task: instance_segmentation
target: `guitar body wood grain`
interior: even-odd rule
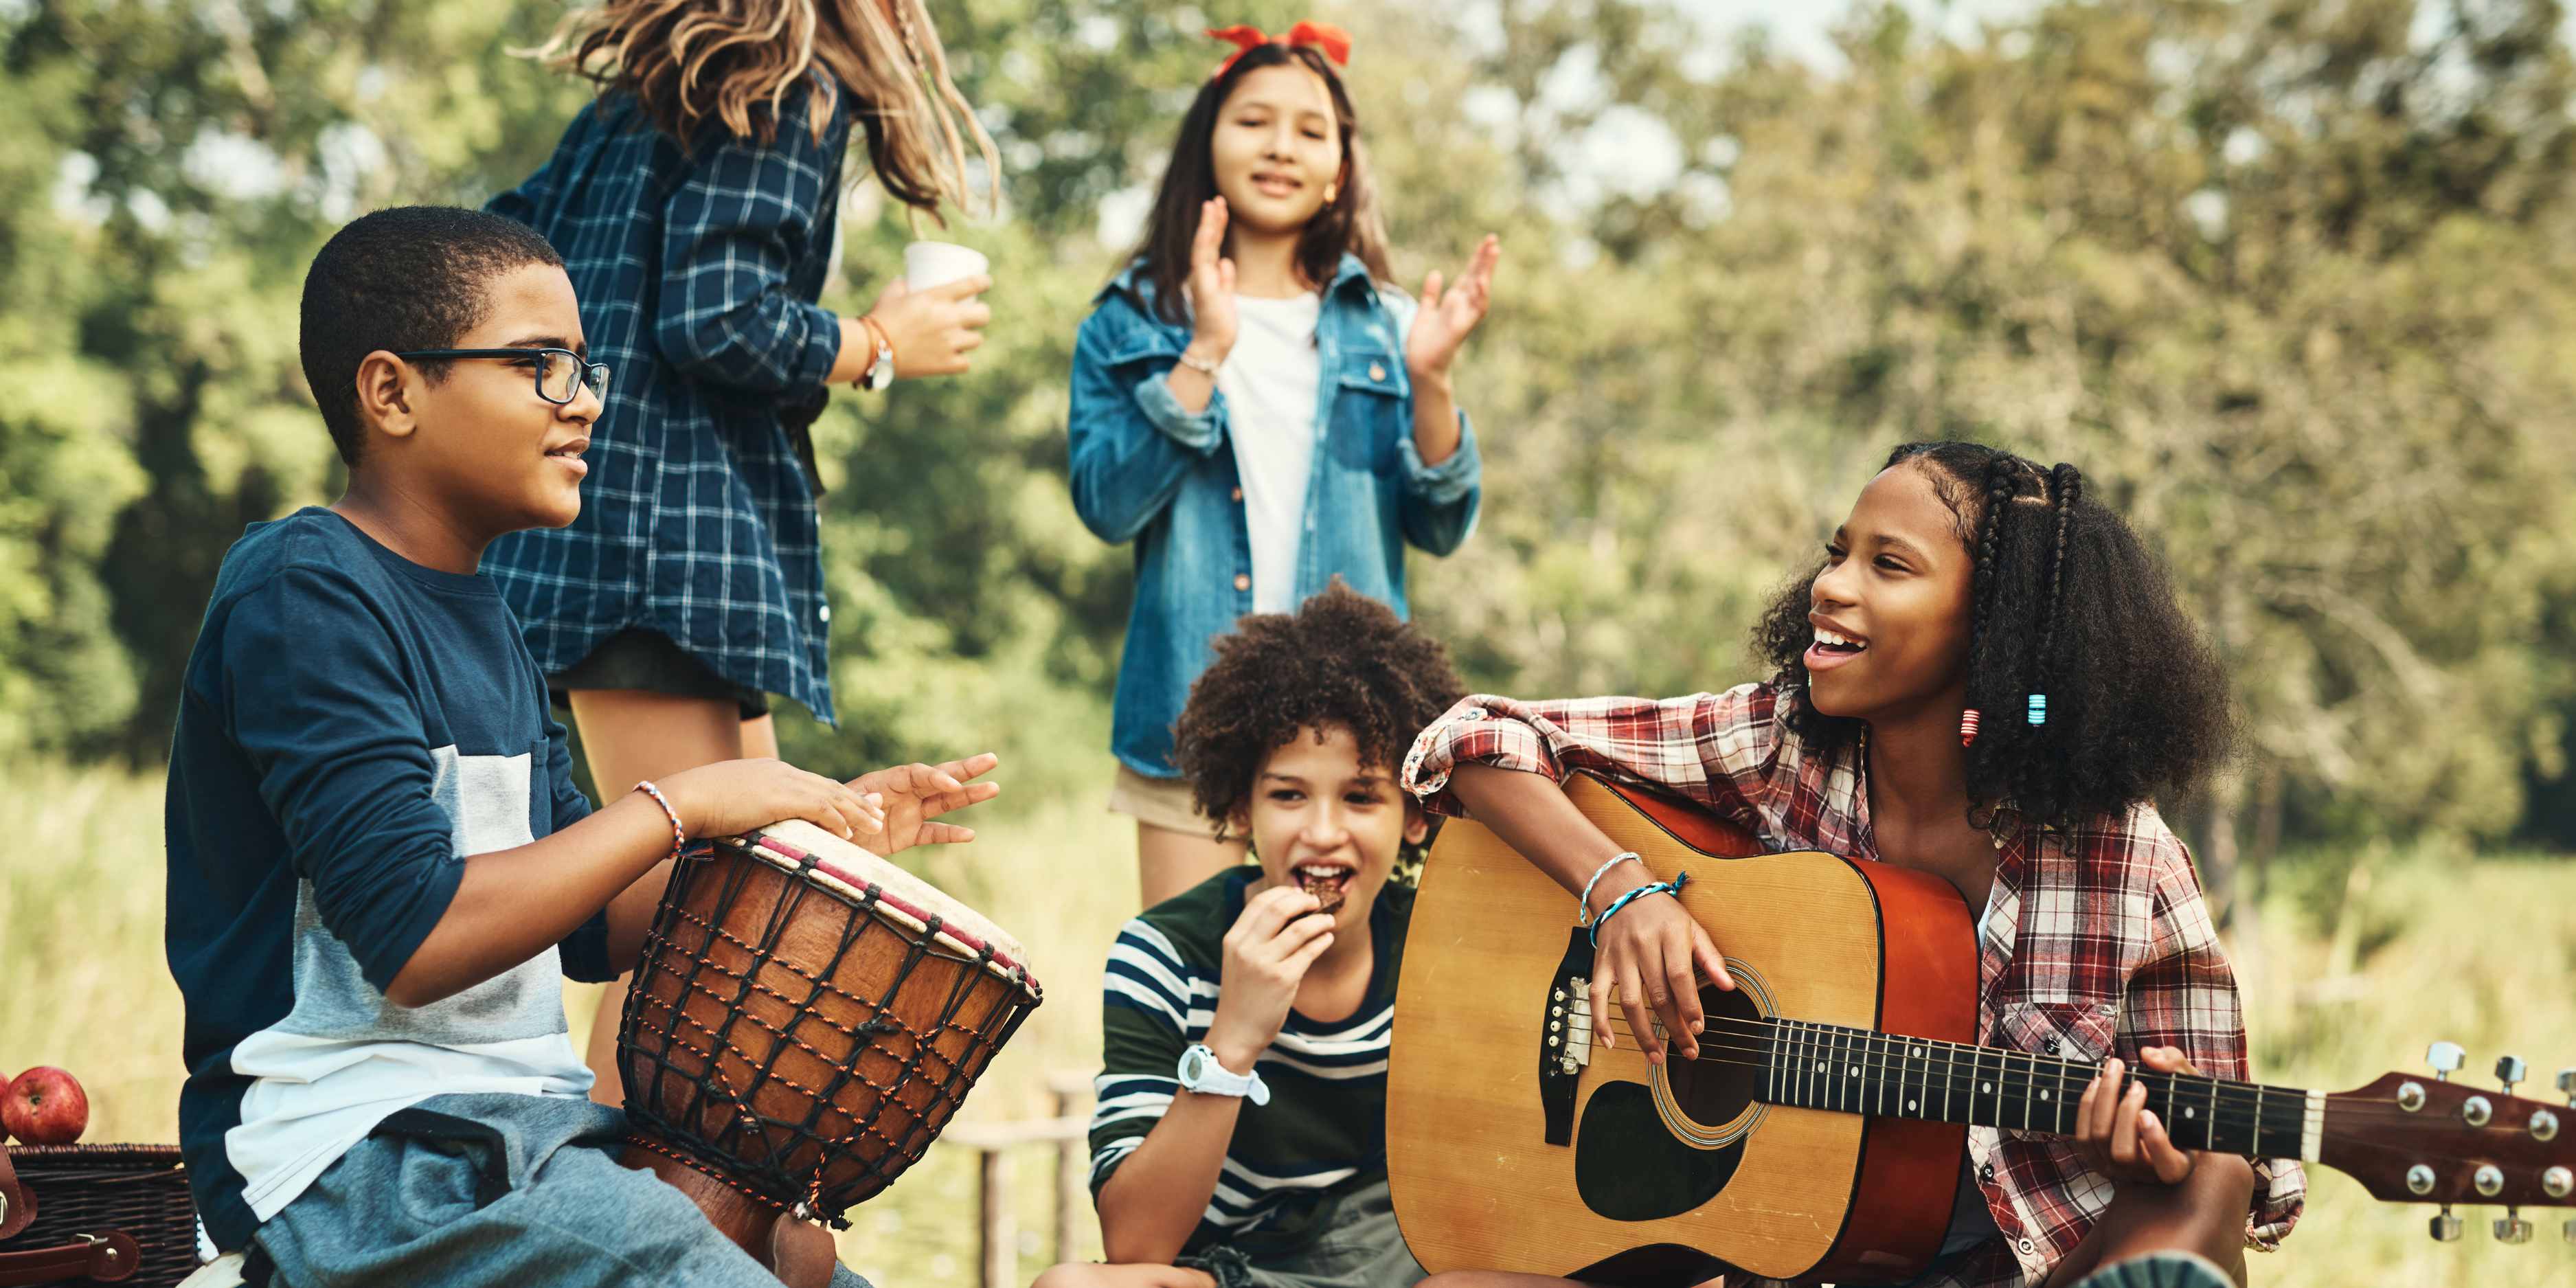
[[[1389,1177],[1400,1227],[1415,1256],[1430,1270],[1494,1268],[1613,1282],[1689,1282],[1728,1267],[1770,1277],[1897,1281],[1927,1264],[1943,1236],[1961,1172],[1965,1127],[1760,1104],[1681,1063],[1658,1107],[1655,1071],[1626,1037],[1607,1051],[1595,1042],[1576,1097],[1576,1141],[1547,1144],[1537,1076],[1544,1007],[1574,910],[1570,896],[1479,825],[1456,819],[1446,824],[1423,875],[1396,1007],[1388,1112]],[[1693,879],[1679,897],[1725,952],[1749,997],[1720,999],[1733,1009],[1759,997],[1763,1014],[1973,1042],[1978,963],[1969,911],[1946,881],[1904,869],[1811,852],[1753,856],[1752,838],[1684,808],[1578,776],[1567,781],[1568,796],[1623,849],[1637,850],[1659,880],[1688,867]],[[1688,1110],[1715,1105],[1732,1119],[1706,1122]],[[1714,1025],[1702,1039],[1713,1062],[1723,1033]],[[1595,1019],[1624,1033],[1623,1015]],[[1673,1114],[1699,1142],[1680,1141]]]

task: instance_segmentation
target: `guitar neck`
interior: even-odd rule
[[[1927,1040],[1852,1028],[1775,1019],[1762,1022],[1765,1066],[1764,1101],[1785,1106],[2074,1135],[2081,1096],[2098,1071],[2095,1065],[2007,1049]],[[2146,1103],[2179,1148],[2318,1161],[2328,1100],[2324,1093],[2136,1068],[2125,1077],[2147,1088]]]

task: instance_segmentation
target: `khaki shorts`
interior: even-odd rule
[[[1108,801],[1109,812],[1131,816],[1146,825],[1203,838],[1214,838],[1214,823],[1199,812],[1188,780],[1181,778],[1162,779],[1147,777],[1121,762]]]
[[[1256,1231],[1177,1259],[1175,1265],[1205,1270],[1221,1288],[1411,1288],[1427,1276],[1401,1236],[1391,1204],[1388,1182],[1380,1178],[1352,1192],[1325,1199],[1303,1231],[1292,1235]]]

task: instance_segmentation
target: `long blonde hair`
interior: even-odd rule
[[[997,149],[950,78],[944,49],[922,0],[608,0],[569,14],[537,56],[608,88],[628,91],[661,130],[686,148],[708,120],[720,120],[736,137],[771,143],[786,96],[801,86],[808,95],[808,119],[818,144],[831,120],[835,94],[855,93],[873,167],[890,196],[940,221],[940,202],[970,207],[964,142],[971,136],[992,177],[988,201],[998,201],[1000,169]]]

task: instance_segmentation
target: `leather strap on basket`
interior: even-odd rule
[[[123,1231],[111,1230],[104,1235],[84,1235],[81,1242],[38,1250],[0,1252],[0,1286],[38,1285],[80,1280],[110,1283],[126,1280],[136,1272],[141,1260],[140,1243]]]
[[[35,1195],[16,1176],[7,1146],[0,1142],[0,1242],[12,1237],[31,1224],[36,1213]]]

